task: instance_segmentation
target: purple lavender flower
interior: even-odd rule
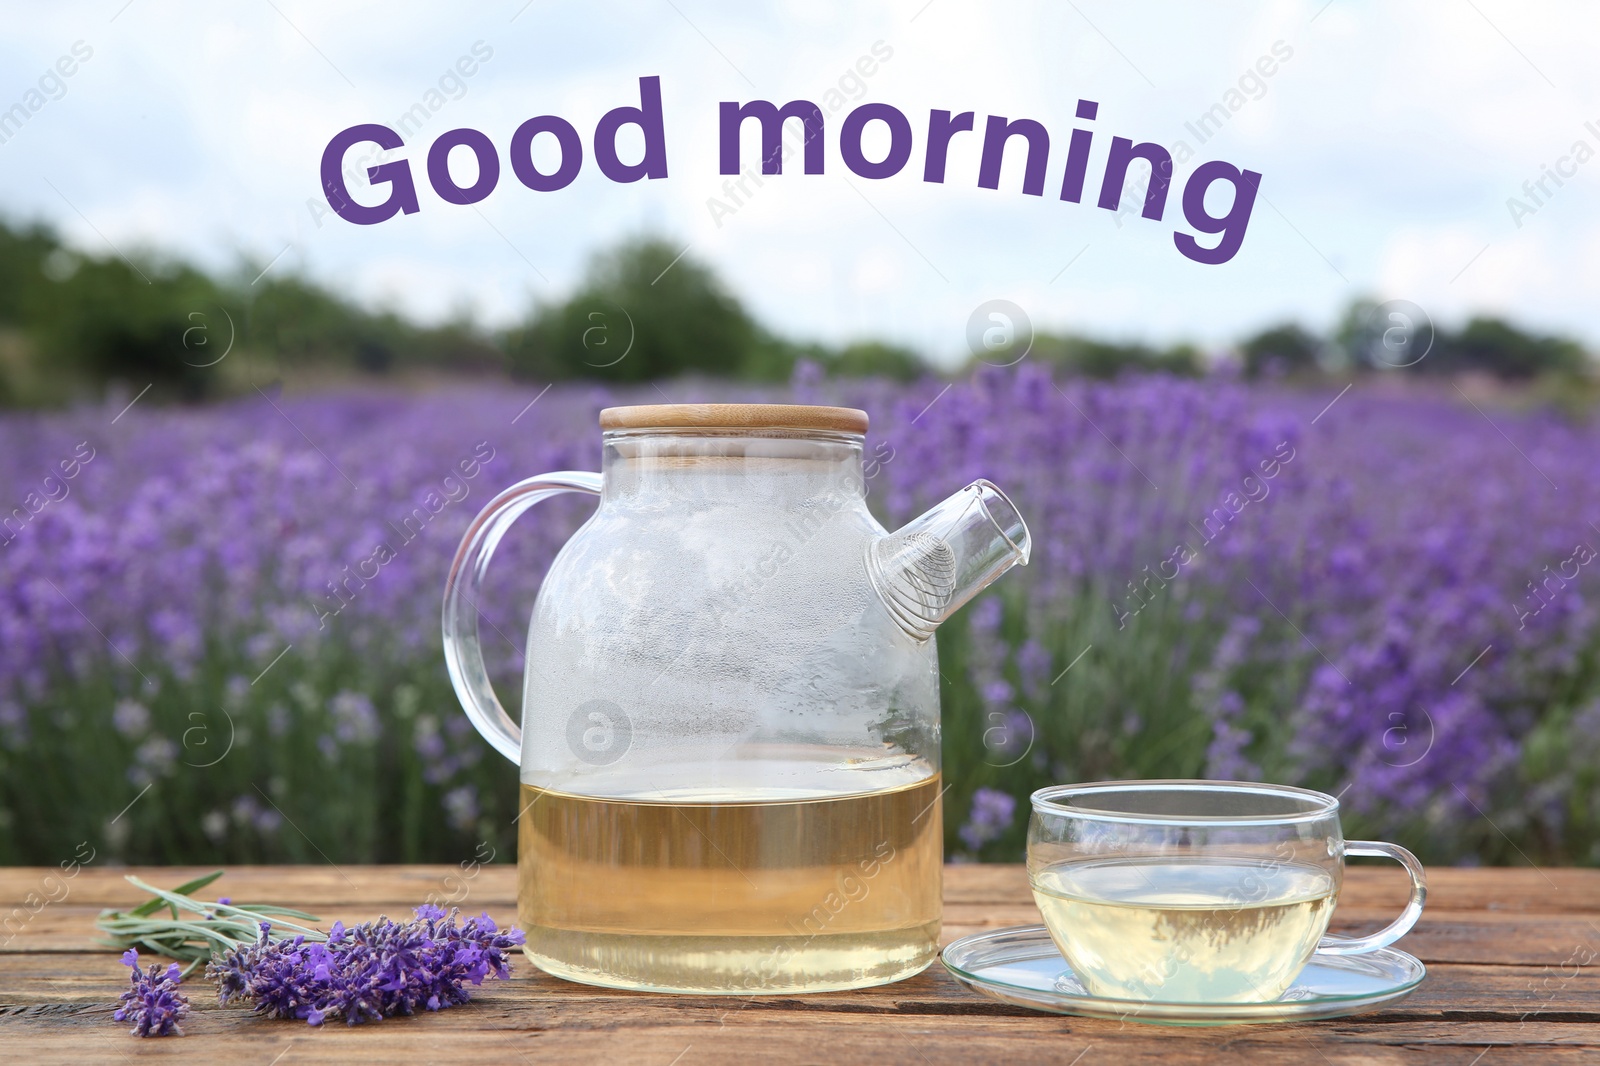
[[[500,931],[488,915],[457,921],[457,912],[426,905],[416,908],[414,921],[399,923],[385,917],[349,928],[336,921],[325,943],[307,942],[303,936],[277,941],[269,939],[270,926],[263,922],[260,940],[225,953],[211,964],[207,973],[218,981],[220,1001],[250,1000],[256,1013],[267,1017],[302,1019],[315,1026],[339,1016],[352,1025],[425,1009],[434,1011],[469,1001],[468,985],[477,986],[487,977],[509,978],[509,952],[525,940],[520,930]]]
[[[363,694],[350,691],[342,691],[329,700],[328,709],[334,721],[334,736],[340,744],[355,744],[371,742],[378,737],[380,728],[377,712],[371,700]]]
[[[1039,699],[1043,697],[1051,672],[1052,657],[1049,652],[1037,639],[1030,639],[1024,641],[1016,653],[1016,660],[1025,693],[1029,699]]]
[[[172,773],[176,766],[179,749],[177,744],[168,737],[148,737],[134,753],[134,764],[127,771],[127,779],[136,786],[143,786]]]
[[[1009,794],[982,786],[974,794],[968,821],[959,831],[961,838],[974,852],[1001,835],[1012,825],[1017,801]]]
[[[1035,535],[1032,565],[970,605],[942,633],[947,780],[969,789],[974,768],[998,760],[982,739],[1017,710],[1030,715],[1051,775],[1019,761],[1013,791],[1066,779],[1228,773],[1340,790],[1374,836],[1409,831],[1441,860],[1476,852],[1489,862],[1519,858],[1490,824],[1506,827],[1527,854],[1600,857],[1600,787],[1564,716],[1600,698],[1592,664],[1600,644],[1600,564],[1574,552],[1579,542],[1598,547],[1600,427],[1539,410],[1491,411],[1503,437],[1450,389],[1391,396],[1360,384],[1324,413],[1331,395],[1213,380],[1065,381],[1030,361],[956,382],[838,382],[798,367],[789,392],[731,395],[708,383],[700,397],[846,403],[872,412],[872,439],[895,449],[870,482],[872,505],[891,529],[973,477],[992,477],[1017,501]],[[112,411],[0,417],[0,508],[16,504],[45,469],[88,437],[105,457],[84,466],[71,495],[0,547],[0,750],[27,752],[0,777],[0,810],[71,809],[68,768],[122,777],[125,751],[162,732],[195,764],[217,757],[236,726],[241,746],[205,776],[194,810],[216,812],[204,834],[239,858],[287,859],[282,833],[258,830],[252,745],[270,765],[302,768],[288,785],[323,816],[329,847],[377,860],[403,805],[372,809],[373,781],[408,774],[407,792],[441,798],[475,784],[479,818],[498,816],[486,748],[438,681],[437,600],[456,540],[479,506],[518,472],[597,467],[596,408],[628,399],[589,385],[561,385],[530,410],[536,390],[461,387],[421,396],[351,392],[190,408],[134,407],[103,437]],[[515,688],[528,605],[552,555],[593,505],[556,499],[504,543],[483,608],[490,674]],[[466,484],[471,493],[408,540],[398,526],[489,426],[498,457]],[[148,728],[125,711],[112,765],[87,766],[75,707],[115,708],[122,699],[149,709]],[[193,853],[154,851],[172,798],[154,790],[109,831],[148,859],[193,860]],[[421,825],[400,858],[451,857],[461,833],[447,813]],[[151,746],[131,768],[135,790],[173,770],[171,747]],[[18,819],[0,826],[0,850],[53,862]],[[382,541],[396,552],[376,577],[359,563]],[[393,692],[416,686],[415,712],[401,715]],[[1252,493],[1258,497],[1230,516],[1223,499]],[[1180,542],[1195,552],[1173,579]],[[348,580],[343,607],[327,585]]]
[[[130,1033],[139,1037],[184,1035],[180,1023],[190,1010],[187,998],[177,990],[181,982],[180,967],[174,962],[164,969],[157,963],[145,971],[140,968],[137,950],[129,949],[120,959],[130,969],[131,988],[121,994],[119,1007],[113,1014],[113,1020],[134,1022]]]
[[[981,689],[981,696],[986,706],[990,708],[1003,708],[1009,705],[1015,697],[1015,692],[1011,684],[1003,679],[993,679],[984,684]]]
[[[126,737],[136,738],[142,735],[149,728],[150,716],[148,709],[137,700],[126,699],[118,701],[114,708],[112,715],[112,723],[117,732]]]
[[[442,804],[451,825],[463,831],[469,831],[477,821],[479,814],[477,786],[469,784],[446,792],[442,800]]]

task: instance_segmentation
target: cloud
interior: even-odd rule
[[[303,269],[366,300],[441,319],[469,300],[499,323],[573,286],[590,251],[644,228],[667,232],[713,263],[763,318],[789,333],[836,340],[875,334],[955,357],[969,310],[987,298],[1016,298],[1041,327],[1165,339],[1223,340],[1289,314],[1326,324],[1358,293],[1407,298],[1451,316],[1487,307],[1600,340],[1591,255],[1600,208],[1587,172],[1520,231],[1510,226],[1503,201],[1580,135],[1599,77],[1583,51],[1600,30],[1600,12],[1583,6],[1532,12],[1506,2],[1397,8],[1337,0],[1330,8],[1284,3],[1218,12],[1175,3],[1139,7],[1002,2],[788,4],[779,14],[732,2],[633,5],[496,3],[467,15],[415,0],[330,7],[294,0],[222,12],[200,2],[141,0],[118,15],[47,6],[14,12],[0,48],[1,98],[17,97],[77,39],[95,47],[95,59],[0,152],[0,194],[15,213],[50,218],[86,251],[105,250],[95,227],[120,246],[157,246],[222,267],[244,253]],[[1294,54],[1198,153],[1263,172],[1262,196],[1239,258],[1223,267],[1195,267],[1172,249],[1177,189],[1161,224],[1054,199],[1077,98],[1100,101],[1091,189],[1111,133],[1171,143],[1281,40]],[[718,100],[819,98],[881,40],[894,52],[866,82],[863,99],[894,103],[912,119],[913,160],[899,176],[875,182],[846,175],[836,148],[841,111],[829,117],[826,175],[773,177],[718,228],[705,201],[722,193],[715,142]],[[622,187],[601,180],[590,157],[579,180],[561,193],[530,193],[503,170],[500,186],[477,209],[444,204],[425,187],[425,144],[458,125],[484,130],[503,151],[521,120],[550,112],[570,119],[587,141],[604,111],[637,101],[638,77],[662,76],[671,177]],[[337,130],[358,122],[393,122],[481,39],[494,51],[461,95],[433,114],[407,151],[423,194],[420,214],[361,228],[310,213],[322,148]],[[1020,196],[1012,160],[996,191],[975,188],[976,148],[956,143],[944,187],[920,181],[929,108],[1040,119],[1053,137],[1045,197]],[[1453,284],[1450,278],[1486,243],[1491,250]],[[94,228],[50,190],[46,178],[65,192]]]

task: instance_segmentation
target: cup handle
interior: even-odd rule
[[[1317,952],[1334,955],[1350,955],[1368,953],[1393,943],[1410,931],[1422,913],[1427,896],[1426,875],[1423,865],[1410,851],[1396,844],[1374,841],[1346,841],[1345,856],[1389,857],[1397,861],[1407,870],[1412,882],[1411,898],[1401,914],[1389,925],[1370,935],[1352,938],[1336,937],[1324,937],[1318,945]]]
[[[521,762],[521,731],[502,706],[492,688],[483,657],[479,634],[477,603],[482,579],[494,550],[511,524],[529,507],[561,492],[601,493],[602,477],[597,472],[561,471],[526,479],[500,493],[474,518],[451,565],[444,594],[442,614],[442,635],[447,668],[457,693],[470,720],[495,749],[515,763]]]

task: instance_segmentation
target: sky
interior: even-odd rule
[[[966,357],[968,319],[989,300],[1011,300],[1041,329],[1211,348],[1289,318],[1325,329],[1355,297],[1411,300],[1444,327],[1485,312],[1600,345],[1600,75],[1590,53],[1600,34],[1600,5],[1479,0],[1408,2],[1149,3],[916,0],[751,4],[685,0],[478,3],[118,0],[39,6],[11,1],[0,48],[0,212],[12,221],[46,220],[85,253],[178,256],[221,271],[304,273],[365,303],[431,322],[465,314],[500,326],[573,291],[593,253],[635,234],[656,233],[712,267],[767,325],[799,340],[882,339],[910,345],[942,362]],[[318,178],[322,153],[337,132],[362,122],[393,125],[416,104],[428,113],[400,150],[418,188],[418,212],[358,226],[330,212]],[[718,170],[719,102],[826,100],[823,174],[802,174],[798,157],[733,201]],[[1184,184],[1197,166],[1214,159],[1263,175],[1244,241],[1231,261],[1207,266],[1178,254]],[[640,78],[660,77],[668,176],[619,185],[602,175],[591,151],[596,122],[610,109],[640,104]],[[1095,206],[1111,136],[1161,143],[1180,156],[1163,220]],[[536,193],[516,180],[509,159],[513,130],[544,114],[570,121],[585,145],[582,169],[567,188]],[[459,127],[484,132],[503,164],[496,189],[475,205],[447,203],[427,183],[428,145]],[[840,128],[854,107],[890,103],[910,120],[910,161],[894,177],[854,175],[840,155]],[[1038,120],[1051,136],[1043,196],[1023,195],[1023,141],[1009,145],[997,190],[977,186],[982,130],[989,115]],[[974,111],[978,132],[952,140],[945,183],[923,181],[930,110]],[[1093,130],[1084,203],[1058,198],[1072,129]],[[872,122],[861,142],[869,160],[888,151],[887,126]],[[556,153],[549,135],[534,140],[533,164],[553,171]],[[618,136],[623,162],[639,158],[637,126]],[[745,129],[744,166],[757,166],[756,124]],[[357,180],[351,195],[373,205],[387,193]],[[474,166],[457,148],[451,172],[468,185]],[[1218,104],[1222,109],[1203,142],[1191,127]],[[1080,98],[1099,102],[1094,122],[1074,118]]]

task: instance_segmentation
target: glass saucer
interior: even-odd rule
[[[1404,998],[1423,980],[1426,967],[1415,957],[1392,948],[1351,956],[1316,953],[1288,991],[1279,1000],[1255,1003],[1180,1003],[1102,998],[1087,993],[1042,925],[1009,928],[965,937],[946,946],[940,956],[945,966],[964,987],[1004,1002],[1053,1013],[1179,1025],[1210,1025],[1301,1021],[1350,1015]]]

